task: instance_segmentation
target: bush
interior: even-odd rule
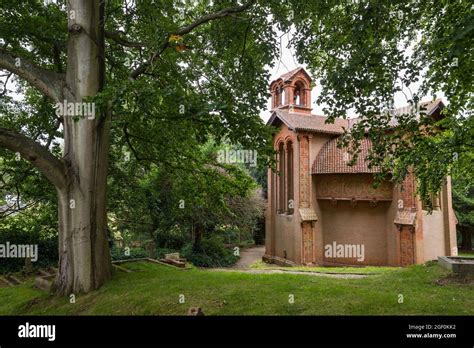
[[[32,263],[32,267],[44,267],[57,266],[58,262],[58,240],[56,227],[52,221],[55,219],[54,212],[46,206],[35,210],[32,209],[22,214],[12,215],[8,217],[0,219],[0,244],[5,245],[8,241],[10,244],[23,245],[38,245],[38,260]],[[19,258],[2,258],[0,261],[0,273],[16,272],[21,270],[25,264],[25,259]]]
[[[200,246],[197,250],[193,249],[193,245],[191,243],[186,245],[181,251],[181,254],[189,261],[193,263],[193,265],[200,267],[228,267],[234,265],[239,259],[239,257],[234,255],[233,250],[225,247],[222,238],[212,237],[210,238],[202,239]]]
[[[139,258],[144,258],[149,257],[148,253],[145,249],[141,248],[130,248],[129,251],[129,256],[128,253],[126,255],[126,248],[122,248],[114,247],[111,250],[111,257],[113,261],[120,260],[125,260]]]
[[[226,244],[236,244],[240,242],[240,232],[238,227],[234,225],[219,225],[214,228],[214,229],[211,233],[213,234],[212,235],[222,239]]]
[[[5,245],[8,241],[10,244],[25,245],[38,245],[38,259],[36,262],[32,262],[32,267],[46,267],[57,266],[58,262],[58,242],[57,237],[44,237],[21,231],[16,231],[12,234],[11,231],[3,231],[0,235],[0,244]],[[25,259],[19,258],[2,258],[0,264],[0,273],[16,272],[21,270],[25,264]]]
[[[155,250],[154,257],[157,259],[165,258],[165,254],[173,253],[179,251],[179,249],[160,248],[158,248]]]
[[[185,231],[178,226],[174,226],[168,229],[160,230],[160,229],[156,231],[156,245],[161,248],[178,250],[182,248],[186,242],[187,234]]]

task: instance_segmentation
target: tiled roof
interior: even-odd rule
[[[426,115],[430,116],[431,115],[439,108],[445,107],[444,106],[442,99],[438,98],[438,99],[425,102],[420,102],[419,105],[420,108],[423,108],[423,112],[426,112]],[[394,109],[394,115],[390,121],[390,125],[392,126],[396,126],[398,125],[398,121],[396,117],[396,116],[404,114],[408,114],[413,111],[414,111],[414,107],[410,105],[406,106]],[[419,120],[419,115],[417,115],[417,120]]]
[[[350,173],[375,173],[380,171],[377,167],[369,168],[369,162],[365,160],[371,147],[371,143],[369,139],[365,138],[361,141],[361,150],[358,156],[357,162],[352,166],[348,165],[352,158],[347,148],[337,148],[337,137],[328,141],[319,152],[312,166],[312,174]]]
[[[439,99],[424,102],[420,102],[418,105],[420,108],[423,107],[423,112],[426,112],[426,115],[430,116],[439,108],[443,108],[444,104],[441,98],[437,98]],[[397,116],[411,113],[415,108],[411,105],[406,106],[393,109],[393,113],[391,118],[389,122],[389,126],[394,127],[398,126],[398,121]],[[352,128],[359,120],[359,118],[349,119],[349,127]],[[419,115],[417,115],[417,120],[419,119]]]
[[[369,168],[369,163],[364,159],[368,156],[369,151],[372,146],[370,140],[366,138],[361,141],[361,150],[358,154],[357,162],[352,166],[347,165],[352,159],[347,148],[337,148],[337,137],[328,141],[319,152],[312,166],[312,174],[319,174],[342,173],[375,173],[381,171],[378,167]],[[297,131],[304,131],[340,135],[344,133],[344,129],[350,129],[358,122],[358,118],[352,119],[335,118],[334,123],[326,123],[327,117],[323,116],[297,113],[291,113],[287,111],[276,109],[267,123],[267,125],[274,125],[278,120],[286,125],[290,130]],[[445,106],[440,98],[436,100],[420,103],[420,105],[425,106],[427,115],[432,115],[437,110]],[[395,116],[401,114],[410,112],[412,107],[407,105],[406,107],[394,109],[394,116],[390,122],[390,125],[396,127],[398,123]]]
[[[348,128],[348,120],[341,119],[339,118],[335,119],[334,124],[326,123],[327,117],[323,116],[302,114],[300,113],[292,113],[280,110],[275,110],[272,116],[267,123],[267,125],[272,125],[277,118],[287,125],[289,129],[296,131],[311,131],[332,134],[343,134],[344,128]]]
[[[302,72],[311,83],[312,79],[310,75],[301,67],[294,69],[284,74],[283,74],[275,80],[270,84],[270,89],[276,83],[285,83],[290,80],[296,75],[300,72]]]
[[[300,67],[299,67],[297,68],[292,70],[280,76],[280,78],[284,81],[286,81],[290,79],[297,73],[304,68]]]
[[[421,102],[420,101],[419,106],[424,108],[424,111],[426,111],[427,115],[431,115],[436,109],[439,106],[444,106],[444,103],[443,103],[441,98],[437,98],[439,99],[429,101]],[[412,109],[413,111],[414,107],[410,105],[394,109],[395,113],[396,114],[398,114],[409,113]]]

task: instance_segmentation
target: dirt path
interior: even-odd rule
[[[255,247],[248,248],[240,250],[240,260],[231,268],[236,269],[249,269],[250,265],[251,265],[257,261],[261,260],[263,255],[265,251],[265,247],[263,246],[257,246]]]

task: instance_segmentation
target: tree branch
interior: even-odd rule
[[[243,5],[236,7],[229,7],[214,13],[203,16],[192,23],[188,25],[183,27],[172,33],[165,38],[160,46],[160,49],[152,54],[149,59],[136,68],[130,75],[129,79],[133,80],[137,78],[146,71],[147,67],[155,62],[161,54],[165,51],[169,44],[169,36],[174,35],[182,36],[189,33],[197,27],[203,24],[213,20],[233,15],[234,14],[243,12],[249,9],[253,4],[255,0],[250,0],[249,2]]]
[[[107,31],[106,29],[105,33],[105,37],[110,39],[122,46],[133,48],[141,48],[147,45],[143,44],[145,43],[137,42],[133,42],[124,37],[124,33],[120,31]]]
[[[24,206],[21,206],[17,208],[14,208],[14,206],[8,206],[8,203],[6,208],[7,209],[0,213],[0,218],[4,218],[14,214],[16,213],[20,213],[25,210],[26,210],[35,205],[39,202],[35,201],[33,201],[33,202],[25,204]]]
[[[44,147],[38,143],[27,137],[14,131],[0,127],[0,147],[19,153],[22,157],[30,162],[53,184],[59,189],[66,187],[66,168],[63,162],[54,156]]]
[[[53,101],[60,102],[62,98],[62,90],[65,84],[64,74],[57,73],[40,67],[36,65],[24,58],[16,56],[3,49],[0,49],[0,69],[5,69],[24,79]]]

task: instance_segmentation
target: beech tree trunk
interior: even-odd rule
[[[467,250],[471,251],[472,249],[472,231],[468,228],[465,227],[460,230],[462,237],[461,246],[461,250]]]
[[[59,293],[64,294],[87,292],[98,288],[111,277],[111,263],[107,237],[106,192],[110,125],[110,112],[100,112],[96,107],[94,117],[85,117],[75,120],[69,116],[64,117],[64,159],[67,169],[65,188],[58,188],[59,212],[59,270],[56,286]],[[100,24],[103,17],[103,4],[90,0],[69,0],[68,17],[69,36],[67,51],[68,55],[66,81],[71,93],[66,102],[81,103],[87,97],[95,96],[103,86],[104,77],[103,40],[103,29]]]

